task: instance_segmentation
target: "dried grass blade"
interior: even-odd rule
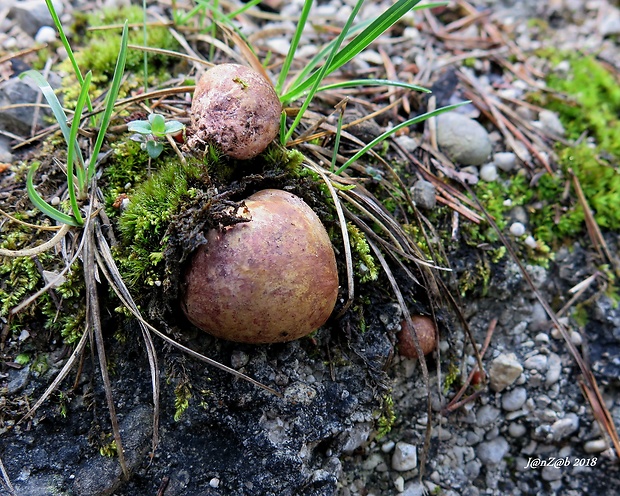
[[[426,461],[426,457],[430,446],[432,418],[432,410],[430,388],[430,377],[424,354],[416,334],[412,333],[415,348],[419,358],[419,362],[422,370],[424,383],[427,390],[427,422],[425,436],[424,448],[421,455],[419,479],[423,478]],[[415,328],[412,321],[411,316],[398,284],[393,275],[389,266],[382,253],[379,249],[372,241],[368,240],[368,244],[381,264],[382,268],[388,279],[401,309],[404,317],[410,329]]]
[[[347,284],[348,292],[347,300],[336,316],[337,319],[343,315],[353,302],[355,292],[354,283],[354,278],[353,263],[349,235],[342,205],[337,193],[331,181],[329,180],[324,171],[319,165],[308,160],[306,166],[320,175],[327,186],[333,199],[341,230],[343,241],[345,256],[345,261],[347,269]]]
[[[0,472],[2,473],[2,477],[3,485],[5,485],[10,495],[11,496],[17,496],[17,493],[15,491],[14,487],[13,487],[7,472],[1,458],[0,459]]]
[[[94,335],[97,352],[107,403],[113,434],[114,440],[116,444],[119,463],[124,476],[129,478],[129,471],[126,463],[120,430],[108,371],[108,367],[101,325],[101,320],[96,278],[95,274],[96,270],[95,257],[94,253],[96,249],[95,245],[92,224],[85,229],[84,236],[86,239],[84,246],[84,277],[86,289],[86,308],[87,320],[90,324]]]
[[[84,350],[90,333],[88,328],[85,330],[76,347],[63,367],[45,391],[33,406],[29,410],[18,422],[19,424],[31,417],[58,387],[60,383],[64,380]]]
[[[569,169],[568,172],[571,177],[578,200],[584,212],[586,227],[592,243],[602,259],[606,259],[609,264],[614,268],[616,275],[620,276],[620,268],[618,260],[613,257],[603,237],[599,227],[593,215],[578,178],[574,173],[572,169]]]
[[[146,349],[151,376],[151,380],[153,403],[153,422],[152,453],[154,454],[158,443],[160,411],[160,373],[158,365],[156,349],[148,328],[139,321]],[[116,281],[122,281],[122,278],[118,272],[107,243],[101,231],[100,223],[97,223],[95,227],[95,234],[98,248],[95,252],[97,263],[106,278],[115,291],[119,289]],[[126,303],[131,306],[132,310],[138,311],[136,304],[127,291],[128,298]],[[110,269],[114,275],[110,277]]]
[[[0,256],[11,257],[29,257],[38,255],[47,251],[60,243],[71,227],[67,224],[62,224],[60,229],[50,240],[32,248],[14,250],[0,249]]]

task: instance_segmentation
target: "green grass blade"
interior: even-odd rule
[[[70,44],[65,34],[64,29],[58,16],[54,6],[52,0],[45,0],[46,4],[55,26],[59,34],[61,41],[74,70],[76,76],[81,86],[85,81],[79,68]],[[87,100],[89,112],[93,112],[92,101],[88,98]],[[94,114],[91,118],[91,124],[94,126],[96,122]]]
[[[128,33],[128,23],[126,20],[122,32],[120,49],[111,86],[106,98],[106,103],[100,127],[89,164],[87,177],[89,182],[94,175],[96,161],[102,146],[103,142],[119,92],[122,79],[124,72],[127,55]]]
[[[39,195],[34,186],[33,180],[35,172],[40,164],[35,162],[30,168],[27,175],[26,183],[27,193],[34,206],[46,215],[59,222],[73,226],[79,227],[80,225],[75,218],[60,211],[50,205]]]
[[[231,20],[247,11],[249,9],[261,3],[262,0],[251,0],[243,5],[243,6],[232,12],[226,15],[226,17],[230,20]]]
[[[328,69],[331,65],[333,59],[336,55],[339,49],[341,44],[345,39],[350,28],[357,14],[361,8],[365,0],[358,0],[338,37],[334,46],[324,66],[319,69],[316,73],[317,77],[313,82],[307,97],[301,107],[285,137],[283,145],[290,139],[295,129],[301,120],[305,112],[313,98],[320,83],[327,73]]]
[[[281,93],[283,87],[287,77],[295,54],[304,29],[314,0],[305,0],[304,5],[297,24],[295,32],[293,37],[286,57],[283,63],[275,88],[277,95]]]
[[[394,24],[410,11],[415,9],[420,0],[399,0],[376,19],[365,29],[333,57],[327,64],[328,66],[325,71],[317,71],[297,86],[297,93],[302,92],[313,86],[317,80],[321,80],[327,75],[336,70],[351,60],[368,46]],[[423,4],[417,8],[425,8],[432,4]]]
[[[73,166],[77,142],[77,135],[80,125],[81,116],[88,97],[88,92],[90,85],[92,73],[88,72],[86,76],[77,101],[74,118],[70,130],[70,138],[68,142],[67,163],[67,178],[68,190],[72,212],[78,223],[82,226],[83,222],[77,200],[76,188],[74,182]],[[85,180],[84,171],[78,166],[78,191],[81,196],[86,196],[88,186]]]
[[[321,49],[305,66],[303,70],[298,74],[288,88],[286,94],[280,96],[280,98],[283,103],[287,103],[295,100],[303,94],[303,90],[299,91],[298,90],[299,85],[303,83],[308,76],[332,51],[337,39],[335,38]],[[352,36],[363,29],[371,23],[373,19],[369,19],[351,28],[348,33],[348,37]]]
[[[358,79],[354,80],[350,80],[331,84],[319,87],[316,91],[322,91],[334,89],[357,87],[358,86],[387,86],[400,87],[412,90],[427,93],[431,93],[431,90],[420,86],[408,83],[384,79]]]
[[[36,70],[29,70],[20,74],[19,78],[29,77],[34,80],[41,90],[52,111],[55,118],[59,125],[64,138],[67,144],[69,143],[70,130],[68,124],[68,118],[54,91],[48,81]],[[84,161],[80,150],[77,155],[80,165],[84,165]]]
[[[340,168],[336,170],[335,174],[340,174],[344,171],[354,162],[372,148],[386,139],[393,134],[401,129],[424,121],[428,119],[457,108],[466,104],[470,103],[470,101],[466,101],[451,105],[414,117],[390,129],[379,136],[366,145],[343,164]]]

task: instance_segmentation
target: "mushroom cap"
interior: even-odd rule
[[[271,343],[289,341],[305,336],[325,323],[333,311],[338,293],[338,274],[335,256],[330,239],[318,216],[300,197],[284,191],[270,189],[260,191],[244,201],[252,220],[220,229],[213,229],[206,233],[207,243],[196,251],[185,274],[184,294],[182,308],[189,320],[199,328],[215,336],[232,341],[251,343]]]
[[[188,144],[191,149],[202,149],[209,144],[215,145],[222,153],[236,159],[250,159],[261,153],[279,133],[282,106],[272,84],[256,71],[248,67],[236,64],[221,64],[213,67],[204,73],[198,82],[192,101],[190,114],[191,126]]]

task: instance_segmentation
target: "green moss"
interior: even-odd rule
[[[358,277],[360,282],[363,283],[370,281],[374,281],[377,279],[379,270],[376,264],[365,236],[356,226],[349,222],[347,225],[347,229],[354,259],[355,268],[355,272]]]
[[[377,421],[377,429],[376,440],[379,440],[389,433],[396,420],[396,414],[394,408],[394,404],[392,396],[389,394],[385,394],[382,399],[382,404],[381,413]]]
[[[129,24],[138,25],[141,27],[130,29],[129,44],[144,45],[143,32],[141,26],[143,19],[143,12],[141,6],[131,5],[118,9],[103,9],[87,15],[85,19],[79,19],[80,28],[75,30],[84,33],[84,38],[80,41],[86,45],[76,53],[77,62],[82,71],[92,70],[94,75],[111,78],[113,74],[120,47],[120,34],[124,21],[128,20]],[[178,44],[166,26],[149,26],[147,30],[147,46],[170,50],[178,50]],[[143,66],[143,51],[129,49],[127,54],[126,71],[142,74]],[[165,70],[170,61],[170,57],[158,54],[148,54],[148,65],[151,71],[155,72]],[[119,27],[103,30],[83,31],[81,27],[85,24],[90,27],[115,26]]]
[[[568,60],[571,68],[567,76],[551,73],[547,81],[549,87],[568,96],[568,98],[560,98],[544,95],[541,103],[558,113],[567,133],[567,137],[573,140],[582,139],[577,146],[569,147],[558,145],[557,150],[560,165],[567,178],[569,169],[575,174],[578,179],[599,226],[609,229],[620,229],[620,211],[617,207],[620,201],[620,88],[613,74],[593,57],[576,54],[556,54],[551,57],[552,61]],[[567,213],[567,218],[559,220],[559,229],[561,233],[574,234],[584,229],[583,214],[580,206],[574,205]],[[584,134],[591,139],[583,139]]]
[[[183,414],[189,406],[189,402],[192,397],[191,386],[187,382],[183,382],[176,386],[174,392],[175,396],[174,407],[175,407],[174,420],[175,422],[180,420]]]
[[[124,245],[118,258],[119,268],[125,279],[131,285],[135,285],[139,282],[143,285],[154,285],[161,281],[163,270],[163,253],[167,241],[164,236],[171,218],[177,211],[182,201],[191,197],[195,193],[189,184],[199,180],[206,171],[203,164],[191,160],[185,165],[171,158],[161,168],[145,181],[139,185],[130,197],[129,205],[119,218],[118,227],[124,241]]]

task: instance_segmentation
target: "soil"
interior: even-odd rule
[[[151,323],[190,349],[219,362],[275,390],[275,394],[200,361],[154,336],[161,386],[158,443],[153,451],[153,399],[151,370],[143,330],[136,319],[126,317],[100,270],[96,273],[105,349],[129,477],[123,477],[115,450],[95,343],[89,343],[74,369],[32,418],[19,422],[67,362],[76,344],[67,345],[38,306],[29,307],[17,327],[8,312],[0,313],[0,455],[3,483],[0,494],[37,495],[342,495],[615,494],[620,493],[620,476],[612,426],[620,423],[620,313],[613,277],[620,237],[613,229],[603,229],[598,246],[583,228],[579,236],[553,246],[553,257],[527,258],[525,249],[495,258],[505,241],[497,238],[468,244],[465,225],[478,221],[488,227],[483,211],[465,197],[467,179],[483,174],[482,169],[447,167],[452,161],[438,153],[432,126],[424,125],[406,134],[422,144],[409,150],[395,137],[383,158],[365,158],[346,174],[364,200],[382,202],[390,208],[373,211],[410,228],[406,235],[428,229],[415,240],[430,247],[451,272],[426,267],[381,245],[386,265],[375,281],[361,283],[358,264],[355,299],[349,308],[310,336],[293,342],[256,346],[232,343],[207,336],[184,319],[175,300],[185,253],[203,242],[201,227],[237,222],[225,210],[260,188],[278,187],[300,195],[316,210],[331,234],[338,258],[341,286],[335,315],[345,308],[347,272],[336,213],[320,179],[267,160],[243,178],[233,160],[202,184],[184,212],[177,212],[167,233],[172,236],[162,277],[153,287],[143,286],[134,297]],[[534,77],[543,86],[546,67],[532,54],[538,49],[557,45],[568,51],[584,38],[589,51],[618,73],[617,31],[589,35],[589,28],[606,13],[611,19],[619,10],[606,2],[553,2],[544,7],[535,2],[460,2],[397,25],[387,42],[380,42],[344,68],[345,75],[389,73],[400,55],[398,69],[433,89],[437,100],[417,97],[345,134],[341,152],[347,155],[394,123],[459,98],[471,98],[470,113],[483,123],[495,153],[514,151],[528,178],[540,178],[547,163],[558,172],[553,145],[569,143],[567,138],[532,140],[537,148],[528,163],[499,126],[478,86],[495,78],[518,98],[520,85]],[[12,213],[28,212],[29,222],[43,221],[25,198],[25,163],[44,156],[38,175],[38,191],[46,199],[62,195],[63,176],[50,156],[49,141],[36,140],[32,145],[12,148],[12,166],[0,172],[1,208]],[[400,355],[397,337],[405,317],[395,286],[410,313],[431,315],[438,324],[438,349],[423,362]],[[243,27],[261,53],[277,49],[278,38],[259,34],[283,28],[277,15],[290,16],[292,7],[276,1],[261,16],[244,18]],[[440,206],[420,211],[402,199],[420,176],[435,183]],[[51,289],[45,301],[61,315],[78,313],[84,294],[65,297]],[[374,92],[353,93],[356,118],[387,104]],[[61,270],[63,254],[35,257],[34,272]],[[27,288],[3,273],[0,289],[28,296],[41,287]],[[332,141],[298,145],[307,156],[319,161]],[[122,242],[113,208],[108,206],[109,220],[102,237]],[[326,94],[311,110],[327,116],[341,95]],[[359,227],[380,222],[346,201]],[[509,47],[522,64],[513,78],[508,58],[492,58]],[[327,17],[345,7],[338,1],[318,4]],[[181,97],[168,104],[184,119],[188,102]],[[36,245],[49,234],[39,233],[9,248]],[[16,225],[3,218],[0,239],[5,239]],[[4,32],[22,40],[13,16]],[[169,15],[168,5],[152,4],[152,15]],[[485,373],[481,373],[470,339],[477,344]],[[577,196],[573,194],[557,200],[558,211]],[[113,182],[104,172],[99,183],[103,191]],[[493,29],[501,30],[503,44],[497,45]],[[401,183],[393,179],[391,165],[397,168]],[[205,199],[212,210],[196,208]],[[367,239],[379,244],[370,227]],[[456,71],[441,71],[444,62]],[[162,160],[176,155],[167,149]],[[600,403],[592,386],[599,385]],[[423,67],[438,59],[432,70]],[[231,55],[218,53],[221,62]]]

